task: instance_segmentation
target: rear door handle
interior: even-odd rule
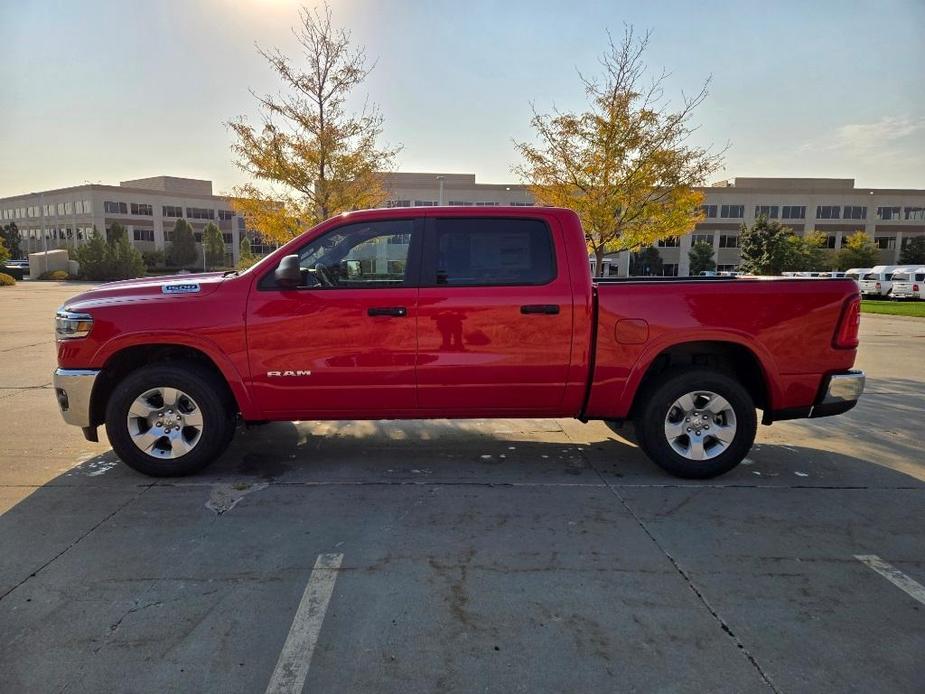
[[[544,314],[555,315],[559,314],[560,310],[559,305],[543,304],[536,305],[522,305],[519,311],[523,314]]]
[[[368,310],[368,316],[381,316],[404,317],[407,315],[407,311],[406,307],[370,307]]]

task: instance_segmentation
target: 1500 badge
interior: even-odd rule
[[[197,293],[201,292],[199,283],[179,283],[177,284],[172,284],[162,285],[162,294],[180,294]]]

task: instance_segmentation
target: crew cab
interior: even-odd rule
[[[614,429],[631,420],[639,447],[668,472],[685,477],[707,478],[730,470],[745,457],[755,438],[758,407],[765,425],[783,419],[830,416],[852,409],[864,389],[864,374],[852,370],[858,345],[859,301],[856,283],[846,279],[685,278],[592,280],[584,234],[577,215],[567,209],[507,207],[436,207],[358,211],[332,218],[299,236],[245,271],[140,279],[105,284],[70,299],[57,313],[58,363],[53,383],[63,417],[94,441],[102,424],[117,455],[130,466],[151,476],[192,474],[219,456],[233,439],[236,421],[515,417],[602,420]]]

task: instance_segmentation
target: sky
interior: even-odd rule
[[[762,2],[589,1],[331,0],[336,22],[350,29],[355,43],[364,47],[375,68],[352,101],[358,107],[367,99],[380,107],[385,119],[384,142],[403,147],[396,161],[397,170],[474,173],[481,182],[511,182],[518,157],[512,140],[531,140],[531,102],[540,111],[585,107],[579,73],[597,75],[607,29],[619,36],[625,24],[653,32],[646,60],[653,71],[668,69],[667,97],[695,91],[710,76],[710,95],[695,115],[695,144],[727,149],[724,169],[714,177],[771,176],[855,178],[858,186],[925,188],[925,0]],[[297,55],[290,28],[298,19],[299,2],[287,0],[0,0],[0,197],[87,182],[114,184],[121,180],[165,174],[210,179],[220,194],[248,180],[233,164],[227,120],[257,113],[250,89],[262,94],[279,89],[274,73],[256,51],[255,43]]]

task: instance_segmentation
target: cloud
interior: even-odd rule
[[[870,123],[847,124],[836,129],[835,134],[835,139],[839,145],[860,149],[867,149],[877,147],[914,134],[925,129],[925,117],[907,117],[885,116],[878,121]]]

